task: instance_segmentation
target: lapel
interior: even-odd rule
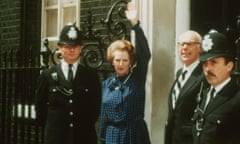
[[[181,90],[181,91],[178,98],[176,105],[176,108],[182,104],[180,103],[182,103],[185,96],[187,95],[191,95],[192,91],[199,85],[199,90],[200,88],[200,83],[204,77],[204,74],[203,76],[201,65],[199,64],[192,73],[188,80],[186,82]]]
[[[61,64],[57,65],[57,68],[56,69],[58,74],[60,78],[61,79],[65,79],[66,80],[66,78],[64,76],[63,72],[61,68]]]
[[[233,97],[233,95],[235,92],[237,88],[234,84],[234,83],[231,79],[231,82],[226,85],[216,96],[208,105],[205,111],[205,113],[206,115],[210,113],[214,110],[215,110],[220,106],[224,104],[226,102]]]
[[[206,101],[208,92],[210,88],[211,87],[206,87],[208,88],[204,89],[201,95],[202,95],[201,99],[198,104],[199,104],[200,109],[203,111],[204,111]]]
[[[82,83],[82,84],[87,83],[89,78],[88,77],[89,73],[88,75],[88,72],[85,67],[80,64],[79,63],[76,71],[76,74],[73,81],[73,86],[78,86],[79,88],[79,84]]]
[[[73,81],[74,84],[76,81],[77,80],[81,79],[80,78],[80,76],[84,75],[84,76],[86,75],[80,73],[83,73],[83,69],[80,67],[82,67],[81,64],[78,64],[78,65],[75,77]]]

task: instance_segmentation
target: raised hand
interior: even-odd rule
[[[135,1],[130,1],[132,2],[129,2],[127,6],[127,10],[125,11],[127,19],[131,22],[132,26],[133,25],[137,24],[138,20],[137,16],[137,12],[136,8]]]

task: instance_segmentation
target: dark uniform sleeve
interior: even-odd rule
[[[36,119],[38,124],[43,126],[44,124],[45,126],[47,113],[48,90],[47,75],[47,71],[43,71],[38,80],[38,83],[35,95],[36,114]]]
[[[92,94],[92,95],[95,99],[92,101],[94,102],[93,106],[94,106],[92,110],[93,110],[93,113],[95,113],[93,120],[96,122],[98,119],[100,113],[101,97],[101,86],[100,79],[97,73],[98,72],[93,71],[91,81],[93,87],[92,87],[94,90]]]

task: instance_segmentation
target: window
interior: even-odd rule
[[[80,0],[43,0],[42,3],[42,39],[46,39],[47,38],[49,42],[49,47],[52,48],[56,48],[57,46],[58,37],[63,26],[70,22],[76,22],[76,26],[77,24],[79,27],[80,19]]]

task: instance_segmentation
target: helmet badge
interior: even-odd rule
[[[212,40],[209,35],[206,35],[204,38],[203,42],[202,40],[202,47],[205,52],[207,52],[212,49],[213,44]]]
[[[68,38],[73,40],[77,39],[77,32],[74,27],[71,27],[68,33],[67,34]]]

